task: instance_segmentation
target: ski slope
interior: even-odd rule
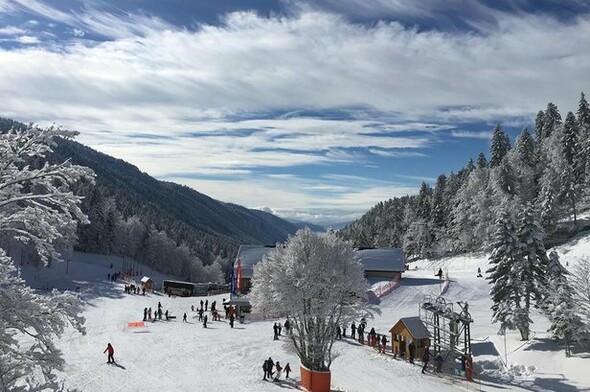
[[[66,361],[64,372],[60,375],[68,388],[77,388],[82,391],[198,391],[278,391],[283,388],[298,388],[299,368],[296,356],[285,351],[283,340],[273,341],[273,323],[280,320],[257,321],[247,318],[244,324],[236,323],[232,330],[226,320],[210,322],[206,329],[196,320],[197,313],[190,310],[191,305],[197,306],[200,299],[216,300],[219,309],[224,296],[176,298],[151,293],[145,296],[123,294],[123,284],[107,282],[106,277],[113,259],[74,253],[67,275],[58,269],[52,271],[50,281],[58,287],[80,287],[87,304],[85,312],[87,335],[69,332],[57,343]],[[424,260],[413,263],[413,269],[405,274],[402,284],[379,304],[381,313],[368,323],[368,328],[374,327],[378,333],[386,333],[402,317],[418,315],[418,308],[425,295],[441,293],[441,281],[433,274],[441,267],[448,272],[450,281],[445,297],[453,301],[468,301],[474,322],[472,326],[473,347],[477,379],[471,383],[446,376],[441,378],[428,374],[422,376],[418,360],[414,366],[378,352],[349,339],[336,342],[335,349],[340,353],[332,365],[332,385],[334,391],[367,391],[414,390],[446,392],[460,390],[487,391],[507,390],[546,391],[590,391],[589,353],[579,353],[570,359],[548,338],[546,320],[537,315],[533,317],[533,338],[528,342],[520,342],[518,333],[510,332],[506,340],[506,357],[503,339],[496,334],[498,328],[490,323],[489,285],[484,279],[476,277],[478,267],[485,271],[487,264],[487,255],[470,255],[433,261]],[[283,365],[289,362],[293,371],[290,380],[282,380],[280,384],[262,381],[262,362],[270,356]],[[177,318],[172,321],[157,321],[139,329],[127,327],[127,323],[142,320],[144,307],[156,309],[159,302]],[[570,265],[590,250],[590,237],[581,237],[559,248],[563,260],[570,259]],[[113,343],[117,365],[107,365],[104,350],[108,342]],[[41,272],[24,269],[23,274],[34,281],[47,284],[48,278],[38,277]],[[159,283],[164,277],[150,272]],[[188,316],[188,323],[181,322],[184,311]]]

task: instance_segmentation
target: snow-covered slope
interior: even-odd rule
[[[80,288],[88,303],[85,311],[87,334],[83,336],[69,331],[59,343],[67,363],[63,376],[66,386],[84,391],[133,391],[137,390],[192,391],[202,390],[219,391],[279,391],[281,387],[296,388],[299,377],[298,361],[294,355],[285,351],[282,340],[272,341],[272,324],[277,320],[255,321],[249,319],[231,329],[226,320],[211,322],[205,330],[190,308],[201,299],[216,300],[219,308],[223,295],[213,297],[171,298],[155,294],[145,296],[124,294],[122,284],[106,282],[106,275],[110,270],[110,260],[97,256],[75,255],[70,268],[75,264],[80,272],[74,279],[87,283]],[[534,315],[533,338],[528,342],[520,342],[518,333],[509,332],[506,341],[508,367],[504,366],[504,340],[496,334],[498,328],[490,323],[489,286],[485,280],[476,276],[478,267],[485,271],[487,264],[487,255],[471,255],[432,261],[427,259],[412,264],[418,268],[407,272],[402,284],[378,305],[383,313],[368,323],[380,333],[386,333],[400,317],[418,315],[418,306],[426,294],[440,294],[441,282],[433,273],[440,267],[447,271],[451,280],[445,296],[452,301],[468,301],[474,321],[472,328],[473,346],[478,373],[476,382],[470,383],[447,376],[442,378],[421,374],[419,366],[394,359],[349,339],[337,342],[335,346],[340,355],[332,365],[332,388],[339,391],[365,391],[416,390],[427,391],[482,390],[577,391],[590,390],[589,353],[578,353],[570,359],[548,338],[546,319]],[[262,380],[262,362],[270,356],[284,364],[289,362],[293,371],[290,380],[283,380],[281,386]],[[144,307],[157,308],[158,301],[177,318],[172,321],[158,321],[136,330],[127,327],[128,322],[142,320]],[[558,248],[560,255],[571,264],[590,250],[590,237],[582,237]],[[117,365],[107,365],[104,350],[108,342],[113,343]],[[61,275],[62,282],[54,287],[68,287],[72,277]],[[184,311],[188,314],[188,323],[181,322]],[[56,282],[59,274],[55,273],[52,282]]]

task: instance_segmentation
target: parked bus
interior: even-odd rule
[[[182,296],[184,297],[193,295],[195,290],[195,284],[190,282],[175,281],[169,280],[163,280],[163,291],[170,296],[171,295]]]

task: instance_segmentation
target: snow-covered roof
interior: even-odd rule
[[[242,277],[247,278],[252,277],[253,273],[253,266],[257,263],[261,261],[264,256],[274,250],[274,246],[252,245],[240,245],[235,263],[233,268],[237,268],[237,262],[239,259],[241,263],[242,273]]]
[[[382,248],[378,249],[363,249],[357,251],[360,261],[365,271],[394,271],[398,272],[405,271],[405,265],[406,259],[403,251],[399,248]]]
[[[431,336],[429,332],[422,322],[419,317],[415,316],[402,318],[398,322],[402,322],[410,334],[416,339],[430,338]]]
[[[147,283],[151,281],[152,281],[152,279],[146,276],[144,276],[143,278],[142,276],[141,282],[143,283]]]

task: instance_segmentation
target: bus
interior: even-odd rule
[[[173,295],[180,296],[184,297],[193,295],[195,290],[195,284],[190,282],[175,281],[169,280],[163,280],[163,291],[170,296]]]

